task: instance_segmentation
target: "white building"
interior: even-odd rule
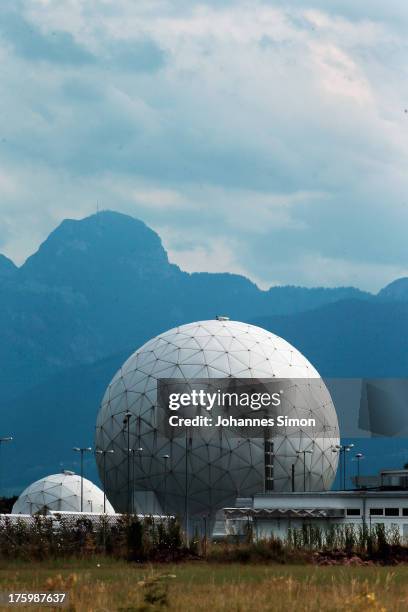
[[[318,526],[325,531],[330,525],[349,525],[373,527],[380,522],[387,529],[397,527],[401,537],[408,540],[408,490],[354,490],[347,491],[302,492],[258,494],[249,499],[238,499],[236,507],[224,508],[225,534],[243,536],[250,526],[255,539],[268,538],[272,536],[283,539],[287,537],[289,528],[298,529],[306,525]]]

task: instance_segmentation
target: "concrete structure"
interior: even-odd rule
[[[332,449],[339,441],[337,417],[329,392],[315,369],[301,353],[283,339],[261,328],[222,317],[212,320],[187,324],[168,331],[152,339],[130,356],[112,380],[106,391],[97,420],[95,447],[115,451],[106,456],[105,471],[102,456],[96,456],[101,480],[106,482],[107,495],[118,511],[161,512],[187,517],[211,516],[240,496],[248,496],[264,490],[289,491],[294,488],[320,491],[329,490],[334,480],[339,455]],[[272,439],[249,437],[241,436],[229,428],[191,427],[184,437],[165,435],[159,424],[164,417],[157,400],[158,382],[161,378],[189,383],[192,379],[213,379],[215,387],[218,379],[282,379],[293,382],[297,400],[290,403],[288,410],[295,416],[315,417],[320,427],[317,436],[300,427],[291,435],[284,430]]]
[[[225,535],[244,536],[250,524],[255,539],[266,538],[273,536],[286,539],[289,528],[300,528],[304,525],[314,525],[326,530],[331,525],[343,525],[347,524],[373,526],[380,523],[386,528],[398,528],[400,535],[408,540],[408,490],[378,490],[372,491],[354,490],[352,491],[331,491],[311,493],[307,492],[268,494],[259,494],[249,499],[238,499],[235,507],[224,508]]]

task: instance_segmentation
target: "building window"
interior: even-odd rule
[[[381,516],[385,513],[384,512],[383,508],[370,508],[370,515],[373,516]]]
[[[399,516],[399,508],[391,507],[387,507],[389,508],[385,508],[385,516]]]
[[[360,509],[358,508],[347,508],[346,511],[347,516],[360,516]]]
[[[403,516],[408,516],[408,508],[404,508],[402,509],[403,513]]]

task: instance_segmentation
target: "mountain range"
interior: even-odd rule
[[[398,279],[374,295],[352,287],[333,288],[273,287],[264,292],[244,276],[226,273],[188,273],[171,263],[158,235],[139,220],[110,210],[79,220],[65,220],[20,268],[4,255],[0,255],[0,378],[3,404],[0,416],[0,435],[14,434],[15,439],[4,453],[0,488],[11,493],[36,478],[64,467],[75,468],[72,446],[92,444],[95,418],[103,392],[115,372],[127,356],[151,337],[176,325],[225,314],[234,319],[252,322],[283,336],[305,354],[325,377],[404,377],[408,371],[408,279]],[[89,476],[94,476],[93,460],[89,459]]]

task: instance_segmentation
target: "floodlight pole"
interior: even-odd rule
[[[163,508],[164,514],[168,515],[167,510],[167,505],[166,501],[167,495],[167,462],[170,457],[170,455],[166,454],[161,457],[164,459],[164,499]]]
[[[127,410],[124,417],[123,423],[125,428],[127,427],[127,514],[130,515],[130,420],[132,413],[128,410]]]
[[[343,455],[343,490],[346,490],[346,453],[350,451],[354,446],[353,442],[352,444],[340,445],[335,445],[332,449],[333,452],[338,452],[340,457],[340,476],[341,474],[341,461]],[[340,481],[340,485],[341,487],[341,483]]]
[[[205,513],[203,517],[204,523],[204,556],[206,559],[207,555],[207,517]]]
[[[351,451],[350,450],[354,447],[354,444],[350,444],[348,445],[344,445],[343,448],[343,470],[344,474],[343,481],[343,489],[346,490],[346,453]]]
[[[186,448],[185,449],[185,507],[185,525],[186,529],[187,547],[189,547],[189,518],[188,495],[188,445],[189,441],[188,436],[188,428],[186,428],[185,439]]]
[[[296,451],[297,455],[303,454],[303,482],[304,486],[303,489],[305,493],[306,491],[306,466],[305,459],[306,453],[311,454],[312,454],[313,451],[309,450],[302,450],[300,451]]]
[[[136,471],[135,462],[136,453],[138,453],[140,458],[143,451],[143,447],[136,448],[138,449],[132,448],[126,448],[122,449],[127,453],[129,459],[128,463],[130,464],[130,456],[132,456],[132,464],[131,477],[130,474],[130,465],[127,466],[129,467],[128,474],[128,494],[129,506],[128,515],[130,512],[134,515],[134,502],[135,480],[135,475]],[[130,481],[131,485],[132,495],[129,494],[130,488]]]
[[[108,453],[113,455],[114,451],[113,449],[97,449],[96,448],[95,453],[96,454],[102,455],[103,459],[103,492],[104,496],[103,507],[103,513],[106,514],[106,456]]]
[[[83,511],[83,461],[83,457],[85,452],[91,452],[93,448],[89,447],[74,447],[73,450],[80,453],[80,463],[81,485],[81,493],[80,504],[80,508],[81,514]]]
[[[143,447],[140,447],[136,449],[133,449],[133,463],[132,484],[132,489],[133,493],[132,498],[132,513],[135,514],[134,494],[135,490],[135,475],[136,471],[135,460],[135,453],[137,452],[140,458],[143,451]]]
[[[357,460],[357,479],[356,486],[357,484],[357,489],[360,489],[360,460],[365,457],[364,456],[362,453],[358,453],[354,456]]]
[[[134,515],[134,501],[135,479],[135,457],[136,449],[132,448],[133,449],[130,449],[132,459],[131,474],[131,493],[132,491],[130,502],[130,510],[132,515]]]
[[[0,437],[0,453],[1,451],[1,444],[13,441],[13,437],[11,436],[7,436],[3,437]],[[1,487],[0,489],[0,497],[1,495]],[[1,471],[0,473],[0,478],[1,476]],[[1,481],[0,484],[1,486]]]

